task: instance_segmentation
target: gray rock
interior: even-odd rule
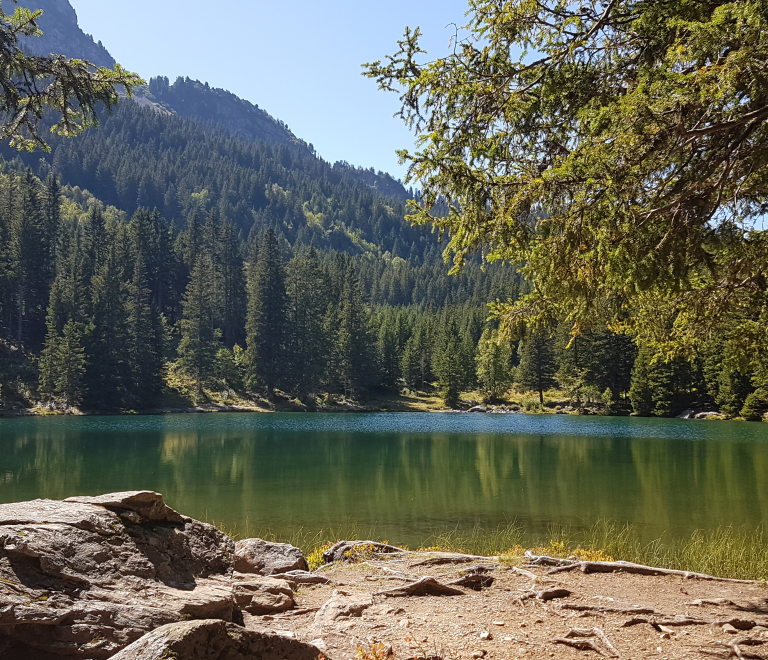
[[[487,408],[485,406],[479,405],[474,407],[473,407],[468,410],[469,413],[485,413],[487,412]]]
[[[235,547],[235,561],[234,566],[235,570],[241,573],[249,573],[263,575],[281,574],[295,570],[308,571],[308,564],[301,550],[288,544],[270,542],[255,538],[238,541]]]
[[[134,512],[146,520],[155,521],[183,522],[183,517],[164,503],[162,495],[152,491],[132,491],[91,497],[85,496],[68,498],[63,501],[68,502],[97,505],[112,509],[123,510],[127,512]],[[124,518],[132,519],[122,514]]]
[[[236,586],[232,576],[235,543],[214,527],[182,516],[165,505],[160,494],[139,491],[59,502],[46,500],[0,505],[0,660],[73,657],[99,659],[108,658],[157,627],[192,619],[217,619],[231,621],[237,609],[236,594],[251,589],[258,597],[251,608],[267,610],[271,604],[280,612],[293,600],[286,582],[277,589]]]
[[[282,579],[297,585],[314,584],[330,584],[331,580],[324,576],[317,573],[299,570],[295,570],[284,573],[274,574],[270,577],[277,579]]]
[[[314,646],[271,631],[247,629],[234,624],[215,620],[177,623],[164,626],[149,633],[114,656],[112,660],[157,660],[161,658],[174,658],[194,660],[242,660],[255,657],[259,660],[316,660],[321,651]]]
[[[363,612],[374,604],[369,601],[363,601],[357,600],[344,596],[334,596],[325,602],[315,616],[314,623],[318,626],[327,626],[331,624],[341,617],[361,617]]]
[[[234,589],[234,601],[239,609],[253,615],[260,615],[271,614],[285,611],[294,607],[293,591],[289,582],[268,577],[235,573],[233,577]]]

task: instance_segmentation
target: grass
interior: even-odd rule
[[[457,528],[433,532],[425,538],[419,550],[457,552],[486,556],[499,556],[504,563],[521,564],[526,548],[536,553],[592,561],[623,560],[652,566],[704,573],[720,577],[768,581],[768,541],[762,528],[754,530],[723,527],[709,531],[696,531],[690,537],[682,539],[660,538],[645,542],[635,527],[601,520],[585,532],[571,533],[568,529],[552,528],[543,539],[525,545],[526,534],[520,524],[512,523],[488,529],[477,526],[468,532]],[[288,543],[300,548],[312,559],[313,567],[321,565],[321,553],[338,540],[373,540],[387,542],[372,528],[349,524],[312,531],[302,528],[285,537],[278,537],[267,529],[251,529],[247,522],[243,529],[218,527],[234,539],[256,537]]]

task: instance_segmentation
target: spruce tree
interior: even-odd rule
[[[512,349],[508,343],[499,341],[498,331],[485,329],[479,343],[476,360],[477,364],[477,374],[484,397],[485,402],[493,402],[499,400],[508,391],[512,384],[512,374],[511,367]]]
[[[365,303],[365,291],[354,266],[350,264],[347,268],[338,309],[338,331],[336,335],[336,352],[338,356],[338,373],[345,395],[354,398],[366,393],[371,383],[374,364],[371,348],[373,344],[369,326],[369,321]]]
[[[280,250],[274,230],[270,228],[266,231],[260,246],[256,263],[251,266],[248,288],[248,305],[246,327],[247,334],[248,386],[253,387],[263,384],[270,395],[284,375],[286,363],[287,296],[286,292],[284,267]]]
[[[516,382],[524,390],[538,392],[540,404],[544,403],[544,391],[556,386],[555,374],[557,369],[554,357],[554,343],[551,337],[544,332],[537,332],[526,337],[521,344],[520,351],[520,362],[517,372]]]
[[[118,265],[118,246],[114,243],[108,248],[105,261],[97,267],[91,286],[91,308],[92,320],[86,343],[87,364],[86,379],[88,392],[85,404],[98,410],[109,411],[118,410],[126,406],[128,386],[127,287],[122,269]]]
[[[44,332],[44,311],[48,301],[50,282],[48,276],[49,255],[47,248],[47,239],[39,197],[38,182],[28,170],[25,177],[18,181],[17,199],[11,224],[10,240],[11,262],[13,271],[16,299],[16,338],[19,348],[23,347],[26,337],[31,338],[33,345],[42,339]]]
[[[182,300],[183,314],[181,324],[182,337],[178,348],[179,362],[182,369],[194,382],[198,396],[202,395],[205,384],[214,375],[216,354],[219,348],[220,333],[215,328],[213,322],[213,302],[209,286],[210,270],[208,261],[204,256],[199,255],[190,275],[190,280]]]
[[[444,314],[442,321],[442,330],[438,347],[435,353],[432,367],[434,371],[446,405],[455,408],[458,404],[462,385],[465,379],[464,359],[461,353],[461,341],[455,320],[449,314]]]
[[[291,386],[300,396],[318,392],[327,365],[329,349],[328,338],[323,322],[328,306],[327,283],[315,249],[311,248],[301,251],[289,264],[288,275],[288,329],[287,360]]]
[[[128,288],[127,313],[127,367],[130,381],[128,391],[130,403],[141,409],[149,408],[155,405],[162,389],[163,347],[164,333],[159,311],[151,299],[151,292],[147,285],[146,270],[143,258],[140,254],[135,261],[133,278]]]

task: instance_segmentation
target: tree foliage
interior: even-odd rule
[[[450,234],[449,247],[459,268],[478,249],[486,259],[520,263],[535,289],[516,303],[500,303],[493,308],[507,331],[564,318],[577,332],[607,315],[612,326],[631,330],[656,341],[671,340],[673,349],[689,349],[724,323],[745,323],[751,342],[744,342],[747,351],[766,347],[768,236],[758,225],[768,203],[768,85],[768,3],[764,0],[599,0],[595,2],[507,0],[469,0],[468,24],[450,55],[425,63],[418,30],[408,30],[396,55],[365,66],[383,89],[402,91],[402,116],[418,134],[418,151],[400,153],[410,164],[409,176],[423,186],[422,204],[413,206],[415,223],[433,223]],[[447,203],[449,214],[435,214]]]
[[[54,111],[57,118],[50,131],[70,138],[89,126],[98,125],[97,109],[100,105],[110,111],[119,101],[118,90],[121,86],[130,97],[133,88],[144,82],[141,78],[117,65],[114,70],[95,66],[84,60],[66,58],[60,55],[41,56],[27,55],[20,49],[19,41],[20,37],[34,37],[42,34],[35,21],[43,13],[17,7],[11,15],[0,8],[0,113],[0,139],[20,149],[32,150],[36,147],[48,148],[46,141],[40,134],[39,125],[46,110]]]

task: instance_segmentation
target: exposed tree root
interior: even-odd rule
[[[479,592],[481,589],[490,587],[494,583],[495,578],[489,575],[481,574],[468,574],[448,583],[449,585],[465,587]]]
[[[592,628],[590,629],[571,629],[564,637],[554,639],[553,643],[565,645],[581,650],[592,650],[604,657],[613,658],[619,658],[620,654],[600,628]]]
[[[577,561],[530,554],[526,553],[529,566],[555,566],[546,573],[549,575],[576,570],[581,570],[584,574],[599,573],[609,573],[620,572],[648,576],[677,576],[681,578],[743,584],[762,584],[761,581],[724,578],[693,572],[653,567],[621,561],[612,562],[594,561]]]
[[[407,581],[417,581],[419,578],[419,576],[410,575],[400,571],[368,562],[363,562],[358,565],[363,566],[368,566],[376,570],[389,573],[393,575],[393,578],[400,579]]]
[[[452,554],[448,555],[444,555],[428,558],[410,565],[409,568],[432,566],[451,564],[456,564],[471,563],[477,561],[491,561],[495,558],[490,557],[456,554]]]
[[[521,595],[517,600],[521,602],[532,599],[546,602],[552,600],[566,598],[572,595],[572,591],[562,588],[556,588],[552,589],[548,589],[539,591],[532,590]]]
[[[388,554],[397,553],[404,553],[408,552],[398,547],[367,540],[369,541],[341,541],[322,554],[323,560],[327,563],[331,563],[344,560],[347,553],[360,546],[369,547],[378,553]]]
[[[768,640],[760,640],[752,638],[739,638],[727,644],[720,642],[713,642],[711,647],[723,647],[721,651],[717,651],[706,648],[701,650],[702,652],[719,657],[728,658],[735,657],[741,659],[750,659],[765,660],[765,656],[752,653],[741,648],[743,646],[759,646],[768,643]]]
[[[610,613],[615,614],[638,615],[648,615],[663,616],[665,615],[651,608],[627,608],[604,606],[592,606],[566,603],[561,606],[561,609],[596,614],[606,614]]]
[[[541,577],[531,572],[521,568],[512,566],[507,569],[508,570],[515,573],[520,576],[525,577],[534,581],[541,580]]]
[[[755,626],[764,624],[751,620],[744,620],[735,618],[724,620],[714,620],[680,615],[673,618],[658,618],[636,617],[624,623],[621,627],[628,627],[640,624],[650,624],[654,626],[679,627],[701,625],[712,625],[719,626],[730,625],[739,630],[752,630]]]
[[[395,597],[418,596],[444,596],[465,595],[465,592],[455,587],[440,583],[433,577],[424,577],[411,584],[385,591],[377,592],[375,596]]]
[[[699,599],[685,604],[693,606],[702,606],[706,605],[715,606],[723,606],[730,607],[739,611],[761,614],[768,614],[768,599],[747,601],[740,603],[724,598],[716,598],[712,599]]]

